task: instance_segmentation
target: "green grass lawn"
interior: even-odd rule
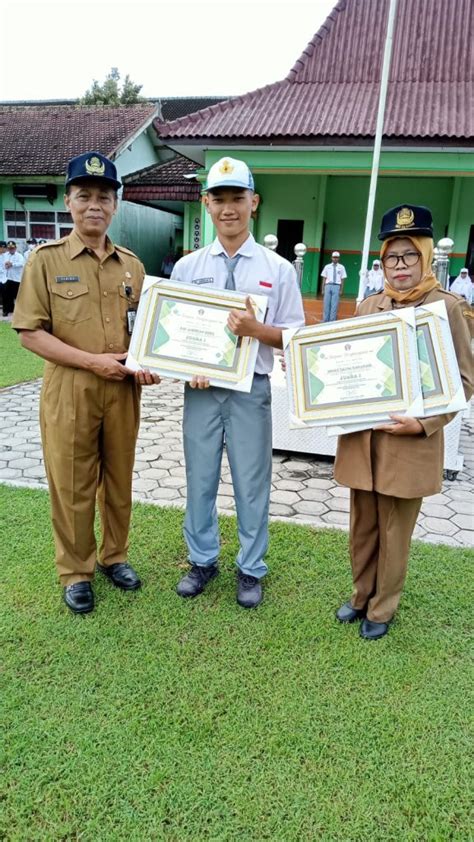
[[[2,362],[0,369],[0,388],[35,379],[41,377],[43,373],[44,361],[40,358],[22,347],[17,333],[13,330],[10,322],[0,322],[0,358]]]
[[[55,575],[46,492],[0,487],[2,519],[2,577],[1,652],[5,667],[1,714],[3,742],[2,840],[86,840],[90,842],[161,840],[177,842],[352,840],[435,842],[472,839],[469,820],[472,749],[469,726],[472,697],[468,664],[472,641],[472,552],[415,543],[401,611],[388,636],[377,643],[360,640],[357,626],[337,625],[332,612],[351,593],[346,534],[276,523],[271,526],[270,568],[263,605],[252,613],[236,606],[233,561],[236,551],[235,520],[222,519],[222,573],[205,594],[193,601],[179,600],[173,589],[184,567],[185,549],[181,535],[182,511],[137,505],[134,509],[130,559],[144,578],[143,590],[124,594],[98,576],[96,583],[97,609],[91,616],[74,616],[62,605]]]

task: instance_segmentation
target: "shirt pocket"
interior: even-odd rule
[[[87,320],[91,318],[91,298],[88,285],[79,283],[75,283],[70,285],[58,285],[51,288],[52,296],[52,316],[54,320],[71,324],[76,324]]]
[[[138,309],[139,300],[140,296],[136,287],[130,287],[132,292],[127,296],[122,284],[118,288],[118,297],[120,313],[120,317],[126,319],[126,314],[129,309],[136,310]]]

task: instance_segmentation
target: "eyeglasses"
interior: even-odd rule
[[[405,252],[407,253],[396,255],[398,254],[391,254],[381,260],[385,268],[396,268],[400,260],[404,266],[408,268],[417,264],[421,256],[419,252]]]

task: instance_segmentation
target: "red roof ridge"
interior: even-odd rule
[[[323,23],[303,51],[301,55],[297,60],[285,78],[285,80],[291,83],[297,81],[298,74],[304,67],[308,58],[312,57],[315,50],[319,45],[317,41],[321,42],[329,33],[336,20],[335,15],[345,10],[347,2],[347,0],[338,0],[337,4],[328,15]]]

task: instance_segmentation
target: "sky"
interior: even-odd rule
[[[335,4],[336,0],[288,0],[284,2],[269,0],[163,0],[121,3],[114,0],[97,0],[93,3],[64,0],[60,2],[13,0],[0,0],[1,20],[9,22],[8,31],[2,34],[0,52],[0,100],[74,99],[82,96],[96,78],[101,83],[112,67],[118,67],[122,78],[128,73],[134,82],[143,86],[141,94],[146,97],[217,95],[237,95],[284,78]]]

